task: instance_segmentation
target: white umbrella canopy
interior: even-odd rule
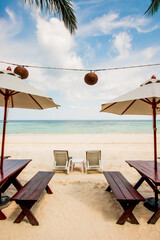
[[[5,100],[4,95],[7,89],[9,92],[10,96],[8,102],[8,107],[11,108],[16,108],[37,109],[41,109],[57,107],[59,106],[50,98],[46,96],[46,95],[23,80],[16,74],[10,71],[0,71],[0,106],[5,106]]]
[[[40,109],[38,110],[56,107],[57,108],[61,105],[57,105],[52,99],[48,97],[43,93],[26,82],[20,78],[20,76],[12,72],[13,71],[0,71],[0,106],[4,106],[5,107],[4,114],[3,131],[2,138],[1,161],[1,173],[3,173],[3,166],[4,152],[5,136],[6,128],[7,112],[7,108],[15,108],[36,109]]]
[[[152,79],[146,82],[139,87],[121,96],[114,99],[107,103],[103,104],[102,105],[101,112],[107,112],[122,115],[126,114],[127,115],[152,115],[153,111],[151,105],[154,97],[155,99],[156,97],[156,114],[160,114],[158,107],[159,105],[160,107],[160,80]]]
[[[160,114],[160,80],[157,80],[155,76],[153,75],[151,79],[142,84],[140,87],[125,94],[112,100],[108,103],[102,104],[101,108],[101,112],[105,112],[117,114],[122,115],[153,115],[153,122],[154,142],[154,160],[155,164],[154,167],[156,171],[157,169],[157,150],[156,133],[157,129],[156,128],[156,114]]]

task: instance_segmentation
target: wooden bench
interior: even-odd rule
[[[110,191],[112,190],[117,200],[120,204],[124,210],[123,214],[120,217],[117,222],[117,224],[124,224],[127,219],[129,219],[132,224],[139,224],[132,212],[137,204],[141,201],[142,201],[146,200],[140,194],[127,180],[120,172],[107,171],[107,172],[104,171],[103,173],[105,177],[109,184],[108,189],[107,187],[106,191]]]
[[[27,182],[11,199],[12,200],[13,200],[21,207],[22,211],[15,220],[14,223],[20,223],[23,219],[26,216],[31,224],[34,225],[39,225],[39,224],[33,213],[31,212],[31,208],[37,201],[41,194],[45,188],[48,194],[52,194],[52,192],[48,185],[49,181],[50,181],[54,174],[54,172],[46,172],[40,171]]]

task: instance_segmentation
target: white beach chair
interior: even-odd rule
[[[102,171],[103,170],[102,167],[101,152],[101,150],[96,150],[92,151],[86,151],[86,172],[87,174],[87,170],[94,170],[98,169]]]
[[[70,168],[70,161],[72,158],[73,157],[69,157],[68,152],[67,150],[55,150],[53,151],[54,153],[54,157],[53,170],[66,170],[67,172],[67,174],[69,174]]]

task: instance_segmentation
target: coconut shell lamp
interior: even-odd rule
[[[28,77],[29,73],[27,69],[22,66],[18,66],[14,69],[14,73],[20,76],[22,80],[23,79],[26,79]]]
[[[87,73],[84,78],[85,83],[89,85],[95,85],[97,83],[98,79],[98,77],[95,73],[91,72],[89,73]]]

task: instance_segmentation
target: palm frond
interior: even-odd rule
[[[40,8],[43,13],[44,9],[51,14],[52,13],[53,13],[63,20],[64,24],[71,34],[75,33],[75,31],[77,28],[77,23],[75,14],[73,8],[73,6],[70,0],[24,0],[25,3],[29,3],[30,5],[34,5],[39,8]]]
[[[149,7],[146,11],[145,14],[148,16],[153,16],[158,10],[160,6],[160,0],[152,0],[152,2]]]

